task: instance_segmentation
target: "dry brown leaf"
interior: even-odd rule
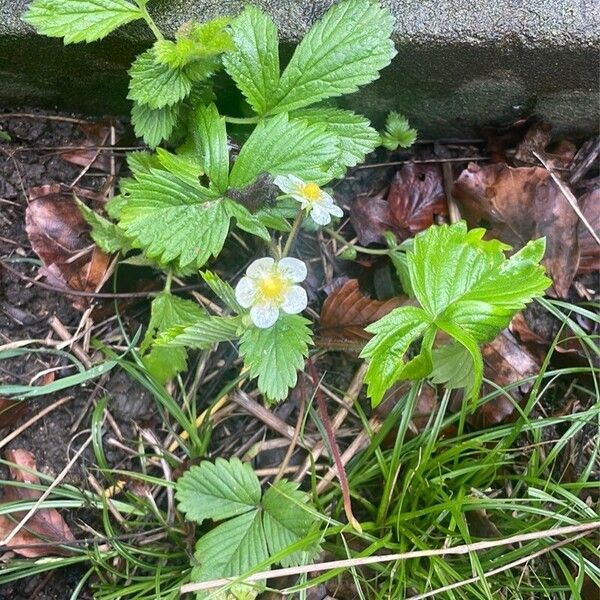
[[[495,164],[481,167],[471,162],[455,182],[452,194],[460,204],[461,213],[471,227],[484,226],[489,230],[485,237],[498,239],[512,246],[515,251],[523,246],[530,240],[546,236],[546,254],[543,262],[553,281],[554,294],[565,298],[576,273],[579,261],[579,248],[577,240],[578,218],[545,168],[540,167],[512,168],[504,164]]]
[[[578,274],[593,273],[597,273],[600,269],[600,245],[595,241],[587,227],[580,221],[578,225],[578,236],[580,255]],[[578,200],[583,214],[595,232],[600,232],[600,188],[587,193]]]
[[[96,147],[107,145],[110,138],[111,127],[104,123],[86,123],[79,126],[85,135],[85,139],[81,142],[77,143],[78,149],[70,150],[61,153],[60,158],[65,161],[84,168],[92,167],[105,172],[110,172],[111,166],[110,156],[105,152],[99,152]],[[90,146],[89,150],[80,148],[84,146]]]
[[[418,165],[411,163],[402,167],[395,175],[385,200],[381,195],[370,197],[363,195],[358,196],[351,206],[350,218],[360,243],[364,245],[384,242],[383,232],[392,231],[401,242],[402,241],[431,226],[438,216],[443,217],[448,215],[448,208],[443,186],[443,176],[440,168],[435,165]]]
[[[45,265],[40,271],[55,285],[79,291],[94,292],[102,282],[109,264],[109,256],[96,247],[89,236],[89,228],[82,217],[71,194],[64,191],[58,184],[31,189],[29,193],[30,201],[26,210],[26,230],[33,249]],[[82,309],[88,305],[79,297],[73,304]]]
[[[323,305],[320,318],[319,343],[324,346],[334,348],[355,350],[360,348],[373,336],[365,331],[365,327],[381,318],[395,308],[401,305],[407,300],[403,297],[395,297],[385,301],[380,301],[369,298],[360,291],[358,279],[350,279],[337,288],[328,296]]]
[[[67,556],[71,553],[58,545],[76,541],[73,533],[60,514],[56,509],[40,509],[30,518],[26,524],[7,544],[14,552],[28,558],[35,558],[52,555],[60,555]],[[40,484],[39,478],[32,472],[36,470],[35,458],[30,452],[20,449],[6,451],[6,459],[17,465],[9,468],[11,476],[15,481],[32,484]],[[24,487],[8,486],[4,489],[3,502],[8,503],[23,500],[37,500],[41,495],[40,491]],[[18,520],[24,517],[26,512],[12,513],[12,518],[5,516],[0,516],[0,539],[6,538],[18,524]]]
[[[27,402],[23,401],[16,401],[10,400],[4,396],[0,396],[0,429],[13,424],[27,411]]]

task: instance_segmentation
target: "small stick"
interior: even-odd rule
[[[20,112],[16,112],[12,113],[0,113],[0,120],[11,118],[28,118],[53,121],[66,122],[76,124],[89,124],[95,122],[78,118],[55,115],[48,115]]]
[[[489,160],[490,157],[460,157],[456,158],[439,158],[433,159],[413,160],[393,161],[385,163],[376,163],[359,166],[355,168],[358,170],[383,167],[394,166],[408,164],[412,163],[413,164],[443,163],[462,162],[475,162]]]
[[[88,368],[92,367],[92,362],[90,358],[79,344],[74,343],[74,338],[68,331],[64,325],[56,316],[52,316],[49,320],[49,324],[52,329],[63,341],[69,344],[74,355]]]

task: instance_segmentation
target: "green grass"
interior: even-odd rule
[[[341,495],[336,479],[328,490],[317,496],[316,487],[321,471],[309,473],[304,481],[323,517],[322,547],[329,553],[323,560],[365,557],[393,553],[428,551],[540,532],[536,539],[449,556],[432,555],[320,573],[311,578],[301,577],[289,593],[303,599],[309,588],[323,582],[351,581],[358,598],[395,599],[430,597],[442,599],[484,599],[579,598],[586,577],[600,586],[598,535],[548,537],[543,531],[597,521],[598,471],[600,400],[598,381],[598,345],[571,317],[575,311],[597,323],[599,319],[590,309],[545,299],[542,304],[571,328],[589,358],[587,367],[551,368],[552,347],[539,373],[528,381],[533,386],[515,422],[477,431],[467,425],[468,403],[455,415],[448,410],[450,394],[440,393],[440,408],[420,434],[411,436],[409,425],[421,384],[415,384],[386,417],[379,432],[371,434],[369,445],[346,466],[354,510],[362,525],[361,534],[346,526]],[[69,557],[12,560],[0,573],[0,584],[55,569],[79,565],[83,572],[79,587],[69,597],[74,600],[89,584],[96,600],[179,598],[179,587],[189,581],[190,556],[196,534],[169,503],[174,484],[166,479],[157,458],[165,461],[171,472],[194,458],[206,456],[214,432],[208,422],[198,429],[195,425],[198,414],[238,384],[230,381],[209,399],[203,397],[193,373],[187,382],[180,380],[174,396],[152,380],[133,351],[126,360],[107,349],[107,364],[122,368],[153,394],[167,431],[173,431],[179,444],[175,452],[157,451],[150,443],[138,443],[131,471],[114,469],[106,458],[102,433],[106,398],[98,402],[90,423],[95,466],[91,471],[105,488],[122,480],[138,482],[136,494],[130,485],[110,500],[95,492],[58,484],[42,505],[80,512],[91,528]],[[558,406],[567,390],[578,399],[581,409],[565,414],[544,413],[539,406]],[[32,500],[0,505],[0,514],[18,516],[35,504]],[[479,399],[479,406],[510,391],[491,387],[494,391]],[[41,486],[32,486],[43,492],[52,481],[40,473]],[[357,404],[357,420],[367,427],[368,418]],[[90,371],[79,370],[77,382],[91,378]],[[577,477],[568,466],[575,457],[578,461]],[[195,365],[200,370],[207,355],[201,355]],[[4,480],[1,485],[25,485]],[[445,434],[453,426],[456,434]]]

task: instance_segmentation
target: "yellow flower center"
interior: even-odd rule
[[[257,287],[260,294],[264,299],[273,302],[281,302],[285,293],[289,287],[289,281],[283,278],[277,273],[273,273],[273,274],[260,279],[257,283]]]
[[[315,183],[311,182],[305,184],[302,189],[301,193],[304,198],[310,202],[315,202],[320,198],[321,194],[321,188]]]

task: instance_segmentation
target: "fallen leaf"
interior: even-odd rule
[[[486,153],[490,158],[493,163],[502,162],[506,162],[509,160],[507,155],[511,149],[514,151],[515,146],[521,141],[528,130],[535,121],[532,117],[519,118],[519,119],[507,126],[499,127],[485,127],[481,129],[481,134],[487,140],[486,149]]]
[[[359,195],[351,206],[350,219],[361,244],[366,245],[385,242],[383,234],[387,231],[392,231],[400,242],[431,226],[438,216],[447,216],[448,208],[443,186],[442,170],[436,165],[419,165],[409,163],[397,171],[390,186],[386,199],[381,195],[373,196]]]
[[[538,153],[545,154],[545,150],[550,142],[552,126],[544,122],[539,121],[532,124],[526,132],[521,142],[517,146],[514,158],[515,164],[520,165],[537,165],[540,163],[534,153]]]
[[[536,375],[539,371],[540,365],[534,356],[518,343],[509,330],[505,329],[495,340],[482,346],[482,352],[484,363],[484,377],[503,389],[512,388],[508,391],[509,397],[502,393],[476,410],[468,419],[472,425],[479,429],[483,429],[503,422],[514,415],[516,404],[520,404],[525,398],[532,386],[532,382],[524,383],[516,387],[512,387],[515,383]],[[484,384],[483,393],[488,393],[496,389]]]
[[[461,213],[471,227],[487,227],[486,239],[498,239],[512,246],[515,251],[521,248],[530,240],[546,236],[546,254],[543,262],[553,281],[554,296],[566,297],[579,265],[579,248],[577,240],[578,218],[546,169],[539,167],[511,168],[504,164],[479,166],[471,162],[455,182],[453,195],[460,205]]]
[[[319,344],[331,348],[354,350],[360,349],[373,336],[365,331],[365,327],[381,318],[405,302],[407,298],[395,297],[385,301],[374,300],[360,292],[358,279],[350,279],[336,289],[328,296],[323,305],[320,317],[319,338]]]
[[[37,558],[52,555],[68,556],[72,553],[58,545],[76,541],[73,533],[60,514],[56,509],[40,509],[30,518],[26,524],[7,544],[14,552],[28,558]],[[9,471],[14,481],[30,484],[39,484],[40,480],[32,471],[36,470],[35,458],[30,452],[20,449],[6,451],[6,460],[18,466],[10,466]],[[37,500],[41,495],[41,491],[25,487],[5,486],[3,502],[8,503],[30,500]],[[4,539],[11,533],[18,523],[25,515],[27,511],[11,513],[12,518],[0,515],[0,539]]]
[[[600,247],[582,221],[578,222],[578,236],[580,255],[578,274],[593,273],[597,273],[600,268]],[[584,216],[587,220],[594,231],[600,232],[600,188],[587,193],[579,199],[580,207]]]
[[[85,135],[84,141],[76,143],[77,149],[69,150],[61,153],[60,158],[65,161],[84,168],[92,167],[101,171],[110,172],[111,168],[111,162],[110,155],[105,152],[98,151],[97,146],[106,146],[110,139],[111,130],[110,126],[105,123],[86,123],[79,126]],[[80,148],[84,146],[89,146],[90,150]]]
[[[15,423],[27,410],[27,402],[23,401],[14,401],[0,395],[0,428],[6,427]]]
[[[94,292],[102,283],[109,264],[109,256],[97,248],[89,236],[89,227],[82,217],[72,196],[58,185],[52,185],[31,189],[29,193],[30,201],[26,210],[26,230],[33,249],[45,265],[40,271],[44,275],[54,284],[63,288],[67,287],[79,291]],[[72,303],[78,308],[87,308],[88,302],[84,299],[78,298]]]
[[[401,241],[410,237],[434,224],[436,216],[448,216],[448,207],[443,185],[443,178],[441,170],[437,165],[416,165],[411,163],[406,165],[396,173],[389,190],[388,199],[394,232]]]

